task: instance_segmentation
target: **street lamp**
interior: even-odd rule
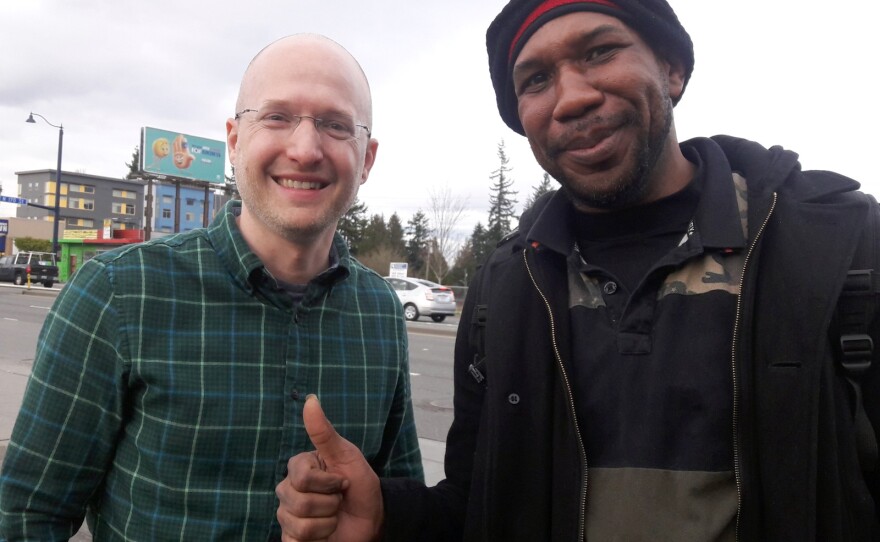
[[[55,125],[50,122],[40,114],[35,114],[31,112],[26,121],[28,123],[36,123],[34,116],[38,117],[51,126],[59,129],[59,135],[57,159],[56,178],[56,186],[54,208],[53,239],[52,240],[53,252],[57,255],[59,250],[58,241],[59,218],[60,210],[61,188],[63,135],[63,125]]]

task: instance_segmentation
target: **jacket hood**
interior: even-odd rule
[[[778,146],[772,146],[769,150],[758,143],[744,139],[718,134],[710,139],[720,146],[729,161],[732,171],[739,172],[747,179],[750,191],[755,190],[765,193],[784,192],[799,201],[814,201],[826,198],[832,195],[856,190],[860,187],[859,183],[849,178],[832,172],[822,171],[808,171],[801,175],[795,175],[801,172],[798,154]]]

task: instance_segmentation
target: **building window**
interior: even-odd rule
[[[116,214],[135,215],[135,206],[132,204],[124,203],[120,203],[114,202],[112,205],[112,212]]]
[[[185,219],[187,222],[191,222],[193,219],[193,214],[189,212],[188,211],[185,215]]]
[[[90,185],[81,185],[79,186],[80,190],[78,191],[85,193],[94,193],[95,191],[95,187]]]
[[[193,206],[195,203],[195,199],[193,198],[186,198],[186,205],[189,206]]]
[[[84,210],[93,211],[94,209],[94,200],[92,200],[81,198],[69,198],[69,207],[75,209],[80,209]]]
[[[121,190],[113,189],[113,197],[117,198],[132,199],[136,199],[136,193],[132,191]]]
[[[172,215],[171,210],[172,209],[164,208],[162,210],[162,218],[165,219],[170,219]]]
[[[174,197],[172,196],[164,195],[162,198],[163,203],[166,204],[170,205],[174,203]]]

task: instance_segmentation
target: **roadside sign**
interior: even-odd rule
[[[408,264],[405,262],[390,262],[389,276],[397,278],[406,278],[407,276]]]
[[[24,198],[20,198],[8,196],[0,196],[0,202],[12,203],[22,205],[28,205],[28,200]]]

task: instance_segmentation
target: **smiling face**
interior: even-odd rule
[[[544,169],[558,180],[580,210],[620,209],[661,198],[682,188],[690,178],[682,179],[675,166],[680,155],[672,123],[672,98],[681,95],[684,83],[683,69],[657,56],[638,34],[616,18],[594,12],[579,12],[561,16],[546,23],[526,43],[514,63],[513,82],[518,100],[518,114],[535,156]]]
[[[305,115],[320,118],[341,115],[352,118],[358,124],[371,125],[371,111],[369,86],[357,63],[340,45],[320,36],[300,35],[282,39],[263,50],[252,62],[244,76],[236,108],[237,112],[248,110],[240,118],[227,120],[227,145],[243,204],[239,223],[243,234],[249,243],[262,242],[277,236],[294,243],[310,244],[319,239],[329,242],[338,221],[355,200],[359,186],[366,181],[379,143],[369,138],[366,130],[357,129],[354,139],[339,140],[317,130],[314,121],[304,118],[294,130],[292,121],[286,129],[278,128],[276,119]]]

